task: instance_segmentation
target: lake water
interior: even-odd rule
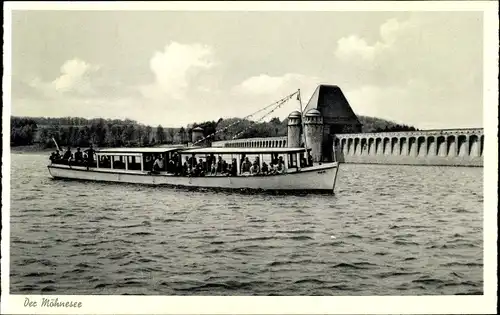
[[[11,248],[10,294],[76,294],[216,295],[412,295],[483,294],[483,168],[469,168],[365,165],[341,165],[335,195],[278,196],[267,194],[250,194],[188,190],[142,186],[51,180],[47,170],[48,155],[11,154]]]

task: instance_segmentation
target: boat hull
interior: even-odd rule
[[[152,175],[147,172],[101,169],[80,167],[76,166],[70,167],[66,165],[50,165],[47,167],[52,178],[123,183],[144,184],[159,186],[163,185],[168,186],[174,186],[204,188],[231,189],[268,190],[277,191],[312,191],[333,192],[336,180],[338,169],[338,163],[330,163],[306,168],[301,170],[278,175],[254,176],[240,176],[236,177],[216,176],[193,177],[177,176],[171,174],[163,173]]]

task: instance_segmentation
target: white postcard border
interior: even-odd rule
[[[3,106],[2,203],[2,257],[1,266],[2,280],[1,313],[18,314],[220,314],[322,314],[330,313],[347,314],[357,313],[382,314],[393,313],[406,314],[457,313],[482,314],[494,312],[497,299],[497,282],[496,269],[497,261],[496,244],[498,232],[496,224],[497,220],[498,128],[498,1],[420,2],[353,2],[172,2],[152,3],[130,2],[124,3],[70,2],[8,2],[4,4],[4,47]],[[484,11],[484,95],[483,104],[485,141],[484,172],[484,296],[413,296],[317,297],[224,297],[136,296],[61,296],[9,295],[9,276],[10,212],[10,118],[11,30],[11,10],[36,10],[179,10],[216,11],[221,10],[334,11]],[[32,300],[39,300],[43,298],[82,302],[82,308],[27,308],[23,306],[27,297]]]

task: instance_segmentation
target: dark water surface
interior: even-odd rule
[[[341,165],[335,195],[280,196],[187,190],[130,185],[62,181],[50,179],[46,168],[47,156],[28,154],[11,154],[11,294],[136,294],[159,295],[404,295],[483,294],[483,250],[482,223],[483,215],[482,168]]]

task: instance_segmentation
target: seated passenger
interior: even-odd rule
[[[250,174],[252,175],[256,175],[260,173],[259,166],[257,165],[252,165],[251,169],[250,170]]]
[[[220,155],[218,158],[218,159],[216,172],[220,174],[225,173],[227,170],[227,164],[225,160],[224,161]]]
[[[260,171],[260,167],[257,161],[258,160],[256,160],[251,167],[250,172],[253,175],[257,175]]]
[[[245,159],[242,163],[241,168],[241,173],[249,173],[252,166],[251,162],[249,161],[248,157],[245,157]]]
[[[163,170],[164,165],[163,160],[161,155],[157,157],[153,164],[153,172],[158,173]]]
[[[278,173],[278,165],[277,163],[273,163],[270,165],[270,169],[268,173],[269,174],[273,175]]]
[[[63,156],[63,160],[68,161],[71,159],[72,159],[73,155],[71,151],[71,149],[72,148],[68,147],[66,152],[65,152]]]
[[[61,157],[59,151],[60,150],[55,150],[57,151],[53,152],[49,158],[52,163],[56,163]]]
[[[196,176],[205,176],[205,173],[204,164],[202,160],[203,159],[200,159],[198,164],[197,164],[195,168],[196,170]]]
[[[198,162],[198,164],[200,168],[201,169],[202,169],[204,174],[206,173],[207,165],[207,164],[204,160],[200,158]]]
[[[231,166],[230,175],[231,176],[235,176],[239,175],[237,173],[237,162],[235,158],[233,158]]]
[[[268,165],[264,162],[263,161],[261,172],[263,175],[267,175],[269,171]]]
[[[83,156],[82,152],[81,152],[79,147],[78,146],[77,150],[74,155],[75,159],[76,162],[78,163],[82,163],[83,161]]]
[[[191,167],[189,162],[190,162],[188,157],[186,155],[185,160],[185,161],[183,165],[183,175],[185,176],[190,175],[191,171]]]
[[[195,166],[196,168],[197,162],[195,157],[193,154],[193,156],[189,158],[189,163],[190,167],[194,169]]]
[[[278,161],[277,168],[277,172],[280,173],[284,173],[285,169],[285,165],[283,159],[284,158],[280,156]]]
[[[216,175],[217,173],[217,166],[215,162],[215,160],[213,160],[213,161],[210,168],[210,174],[212,175]]]

